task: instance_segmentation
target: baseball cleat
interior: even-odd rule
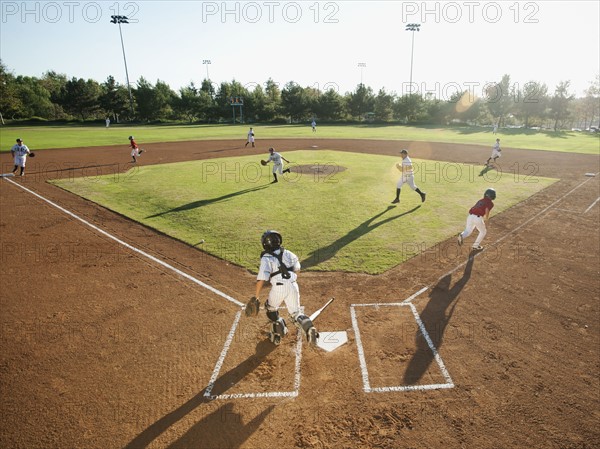
[[[424,191],[421,195],[421,198],[422,202],[425,202],[426,198],[426,194]]]
[[[319,336],[319,332],[318,334],[316,327],[312,327],[308,330],[307,335],[308,344],[316,346]]]
[[[463,244],[463,237],[461,232],[458,236],[458,243],[461,247]]]
[[[392,204],[396,204],[400,202],[401,201],[397,198],[393,200],[392,203]]]
[[[479,246],[473,246],[472,249],[474,251],[480,251],[484,249],[481,245],[477,245]]]
[[[280,345],[281,341],[281,335],[276,333],[271,332],[270,334],[269,332],[269,339],[273,344],[277,346]]]

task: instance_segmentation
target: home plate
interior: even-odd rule
[[[3,173],[5,174],[0,174],[0,177],[14,177],[14,173]]]
[[[323,349],[328,352],[331,352],[348,342],[347,331],[327,332],[319,331],[319,338],[317,342],[317,346]]]

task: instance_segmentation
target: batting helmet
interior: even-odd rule
[[[280,233],[276,231],[272,230],[268,230],[263,233],[261,238],[261,242],[263,247],[265,251],[271,252],[276,250],[280,248],[282,243],[282,237]]]
[[[129,136],[128,138],[129,140],[133,140],[135,138],[133,136]]]
[[[487,197],[493,200],[496,199],[496,192],[493,188],[489,188],[485,191],[484,196],[485,197]]]

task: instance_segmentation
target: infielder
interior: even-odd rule
[[[290,162],[277,152],[275,152],[272,146],[269,150],[270,155],[266,162],[273,162],[273,167],[272,171],[274,178],[273,183],[278,183],[277,172],[281,175],[284,173],[289,173],[290,169],[288,168],[284,170],[283,168],[283,164],[282,160],[289,164]]]
[[[412,162],[410,158],[406,149],[402,149],[400,153],[402,158],[402,162],[396,164],[396,167],[402,174],[400,178],[397,183],[396,193],[396,197],[392,202],[392,204],[396,204],[400,202],[400,196],[401,188],[404,183],[407,183],[411,189],[417,192],[420,196],[423,203],[426,199],[426,193],[421,191],[414,183],[414,176]]]
[[[467,218],[465,230],[458,235],[458,244],[462,246],[465,238],[469,237],[475,228],[480,232],[472,247],[473,249],[478,251],[483,249],[481,243],[487,232],[485,221],[489,220],[490,211],[494,206],[494,203],[491,201],[496,199],[496,191],[489,187],[484,193],[484,197],[475,204],[469,211],[469,215]]]
[[[500,140],[501,139],[497,138],[492,150],[492,154],[491,155],[486,162],[485,164],[487,167],[492,159],[495,164],[496,159],[497,159],[502,156],[501,155]]]
[[[319,335],[310,318],[302,313],[300,306],[300,295],[297,280],[298,274],[301,268],[298,256],[282,247],[282,236],[278,231],[268,230],[261,237],[262,246],[264,250],[261,254],[260,266],[257,278],[255,294],[247,303],[245,313],[248,317],[257,316],[260,308],[260,294],[265,282],[270,282],[272,287],[265,305],[266,314],[271,323],[270,341],[276,345],[280,344],[281,340],[288,332],[285,320],[279,316],[278,308],[284,301],[293,324],[303,331],[309,343],[313,345],[317,343]]]
[[[311,124],[312,128],[312,132],[315,133],[316,131],[316,121],[313,119]]]
[[[253,128],[251,127],[248,132],[247,139],[247,143],[246,141],[245,148],[250,142],[253,148],[254,146],[255,148],[255,140],[254,135]]]
[[[14,167],[11,173],[15,173],[20,166],[20,176],[24,176],[25,172],[26,161],[27,155],[31,154],[31,152],[27,146],[23,142],[20,138],[16,138],[16,143],[11,149],[11,154],[14,158]]]
[[[136,163],[136,157],[138,157],[145,151],[142,149],[140,149],[135,141],[133,136],[129,136],[128,138],[130,142],[130,145],[132,149],[131,153],[132,159],[132,163]]]

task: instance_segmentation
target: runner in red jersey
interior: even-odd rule
[[[494,205],[493,201],[496,197],[496,191],[490,187],[484,192],[484,197],[475,204],[469,211],[469,215],[467,218],[465,230],[458,235],[458,241],[459,245],[462,245],[465,238],[469,237],[475,228],[479,231],[478,236],[475,241],[472,248],[478,251],[483,249],[481,243],[487,232],[486,226],[486,222],[489,218],[490,212]]]

